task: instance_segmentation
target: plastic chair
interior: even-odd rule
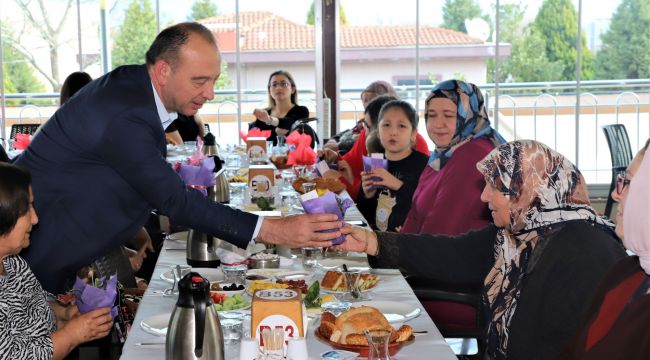
[[[618,175],[625,172],[633,157],[633,155],[627,131],[623,124],[613,124],[611,125],[606,125],[602,127],[607,141],[611,156],[612,170],[612,175],[610,187],[605,209],[604,215],[609,218],[612,210],[614,200],[610,195],[615,188]]]
[[[463,351],[464,345],[455,355],[469,358],[480,357],[484,348],[484,322],[482,314],[481,289],[452,287],[444,284],[431,284],[428,280],[416,277],[408,276],[407,280],[413,291],[433,320],[444,338],[460,338],[465,343],[475,340],[478,353],[474,354]]]

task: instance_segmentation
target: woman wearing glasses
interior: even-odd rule
[[[566,360],[607,359],[650,359],[650,332],[648,326],[650,319],[650,222],[650,157],[645,156],[648,145],[648,141],[644,148],[638,153],[630,164],[625,175],[619,176],[616,188],[612,194],[613,199],[619,203],[616,218],[616,233],[622,240],[626,248],[636,254],[621,260],[612,267],[598,287],[574,340],[560,359]]]
[[[268,107],[263,109],[256,108],[253,112],[257,120],[249,124],[249,130],[253,128],[258,128],[261,130],[272,130],[271,135],[267,140],[277,144],[277,135],[286,135],[297,120],[310,117],[308,107],[297,105],[298,92],[293,78],[287,71],[281,70],[277,70],[270,75],[267,87],[268,91]]]

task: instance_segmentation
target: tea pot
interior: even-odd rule
[[[178,284],[179,290],[179,296],[169,322],[166,338],[166,359],[201,359],[224,360],[224,343],[220,323],[217,314],[209,308],[211,303],[209,294],[210,282],[195,272],[190,272],[181,279]]]

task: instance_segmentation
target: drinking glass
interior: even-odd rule
[[[368,360],[390,360],[389,349],[389,344],[390,340],[391,332],[386,330],[374,330],[370,331],[366,330],[365,333],[368,340],[369,346]]]
[[[304,359],[308,359],[308,354],[306,341],[304,337],[297,337],[293,338],[288,338],[287,349],[286,359],[293,359],[297,360]]]
[[[322,254],[323,248],[319,247],[305,247],[301,249],[302,255],[302,262],[303,266],[306,270],[310,270],[314,268],[314,267],[318,265],[318,260],[322,259]]]
[[[293,190],[292,184],[296,179],[296,175],[294,171],[290,170],[286,169],[288,170],[282,170],[281,174],[284,184],[283,184],[285,189],[288,190]]]
[[[224,344],[230,345],[239,342],[242,336],[242,324],[243,322],[241,318],[233,317],[228,317],[227,315],[220,320],[223,336]]]
[[[224,282],[228,284],[232,284],[233,283],[239,285],[245,285],[245,276],[247,269],[247,265],[243,264],[222,264],[222,271],[225,278]]]
[[[192,270],[191,266],[182,264],[177,264],[179,265],[174,265],[170,266],[171,273],[173,277],[174,282],[172,287],[164,290],[164,294],[169,296],[174,295],[178,295],[179,293],[178,287],[177,285],[182,278]]]
[[[343,270],[342,272],[344,276],[343,279],[345,291],[345,294],[342,295],[341,300],[350,301],[359,301],[364,300],[361,292],[358,287],[358,284],[360,276],[361,270],[351,269],[347,271]]]

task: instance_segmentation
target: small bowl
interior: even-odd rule
[[[249,269],[264,269],[279,268],[280,266],[280,259],[281,258],[278,257],[271,259],[259,259],[249,258],[248,261],[249,261],[248,265]]]
[[[231,296],[237,294],[243,294],[246,290],[247,286],[244,286],[244,289],[238,290],[214,290],[210,289],[210,292],[216,292],[214,293],[224,294],[228,296]],[[231,285],[231,283],[223,282],[219,282],[220,286],[226,286]]]
[[[271,277],[263,275],[247,275],[245,278],[246,283],[246,287],[250,286],[250,283],[254,281],[266,281],[271,282],[273,279]]]

